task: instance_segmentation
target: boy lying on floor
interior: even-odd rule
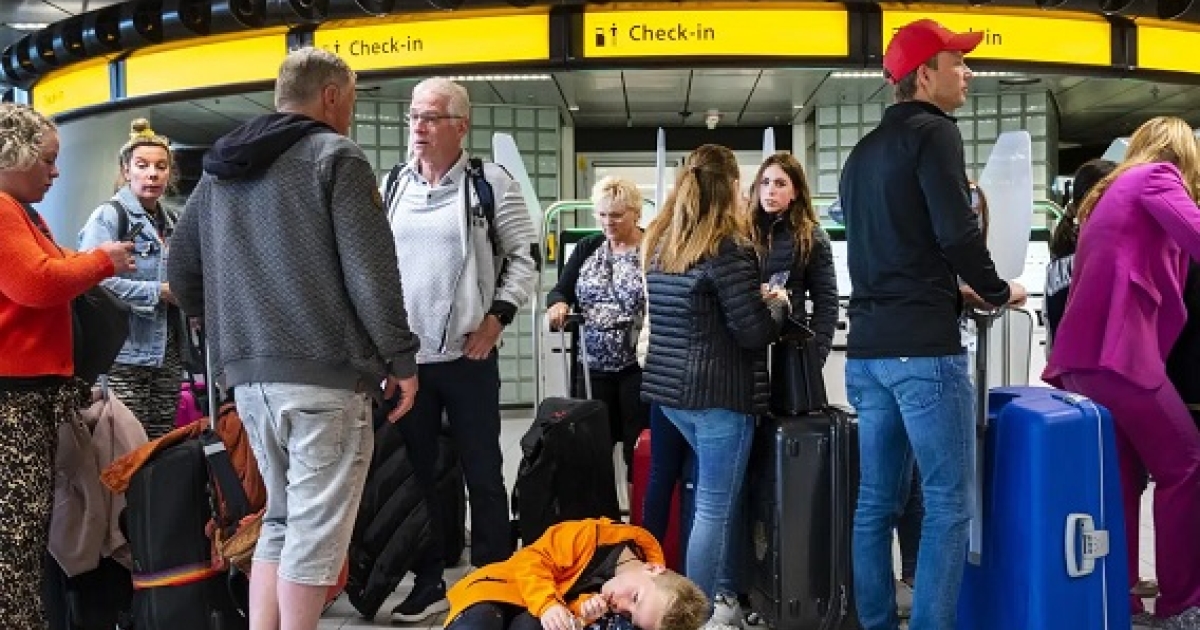
[[[447,593],[450,606],[446,626],[447,630],[576,630],[610,613],[626,616],[639,630],[697,630],[709,619],[710,602],[693,582],[663,566],[664,557],[659,543],[643,528],[602,519],[591,519],[555,524],[533,543],[517,551],[508,560],[485,566],[466,575]]]

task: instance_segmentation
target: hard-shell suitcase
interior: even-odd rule
[[[583,369],[586,399],[548,397],[539,404],[533,423],[520,442],[523,454],[512,496],[511,507],[520,541],[527,545],[539,538],[549,526],[568,520],[602,517],[620,521],[621,515],[617,495],[608,412],[604,402],[592,400],[589,371]],[[580,355],[587,358],[583,334],[578,334]],[[564,374],[570,372],[565,351],[563,357]],[[571,320],[577,324],[580,316],[574,315]]]
[[[753,606],[775,630],[847,630],[859,628],[853,608],[850,545],[858,482],[857,425],[849,412],[834,406],[797,416],[761,419],[755,436],[748,476],[748,492],[751,546],[750,596]]]
[[[981,540],[967,564],[958,609],[960,630],[1062,630],[1095,630],[1131,627],[1123,513],[1113,422],[1108,411],[1085,397],[1049,388],[1013,387],[992,389],[989,399],[989,421],[984,435]]]
[[[650,476],[652,436],[649,429],[643,429],[635,445],[633,466],[630,516],[631,524],[643,525],[644,504]],[[681,572],[684,570],[681,538],[686,530],[683,519],[690,519],[691,513],[682,511],[681,495],[686,489],[685,484],[691,480],[680,480],[684,483],[677,483],[673,492],[669,512],[670,516],[665,537],[660,543],[663,549],[668,568]]]

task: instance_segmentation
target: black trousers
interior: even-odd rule
[[[500,437],[501,425],[499,402],[500,379],[497,354],[494,350],[486,360],[472,360],[464,357],[452,362],[420,365],[418,369],[419,389],[412,410],[397,423],[405,442],[417,478],[426,490],[426,499],[432,522],[433,544],[414,569],[417,584],[425,585],[441,580],[444,567],[442,531],[438,524],[442,523],[443,501],[436,493],[436,469],[443,412],[447,418],[451,437],[458,451],[469,493],[471,520],[471,565],[480,566],[507,559],[513,552],[508,500],[503,478]]]
[[[640,398],[642,370],[636,363],[617,372],[607,372],[589,369],[592,383],[592,399],[604,402],[608,411],[610,433],[614,447],[620,441],[627,470],[627,481],[632,482],[632,466],[635,443],[642,430],[649,427],[649,405]],[[585,390],[582,378],[582,370],[577,370],[578,374],[576,379],[573,396],[580,398],[585,397]]]
[[[515,605],[496,602],[481,602],[470,606],[464,610],[447,626],[447,630],[542,630],[541,622],[526,609]]]

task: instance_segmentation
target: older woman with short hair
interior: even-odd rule
[[[42,562],[47,543],[53,494],[53,467],[58,425],[68,420],[86,399],[86,384],[74,378],[71,300],[115,272],[133,268],[133,257],[127,244],[107,242],[88,252],[77,253],[60,249],[52,239],[47,226],[29,205],[41,200],[59,173],[55,164],[59,149],[58,133],[50,121],[25,105],[0,104],[0,258],[7,268],[0,276],[0,469],[5,470],[0,486],[0,626],[8,630],[44,630],[46,622],[41,600]]]
[[[612,442],[622,442],[624,458],[631,474],[634,445],[639,434],[648,425],[648,406],[640,400],[642,368],[637,361],[636,344],[645,313],[645,294],[640,247],[643,233],[639,225],[642,207],[642,194],[631,180],[609,176],[596,183],[592,195],[595,217],[603,233],[580,240],[566,263],[559,281],[547,296],[549,322],[552,328],[561,328],[571,307],[575,307],[584,315],[580,335],[584,337],[587,356],[581,360],[591,376],[594,399],[606,402],[609,413]]]

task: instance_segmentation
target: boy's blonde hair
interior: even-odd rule
[[[703,592],[694,582],[669,569],[652,577],[653,581],[660,590],[668,595],[667,609],[659,623],[657,630],[696,630],[704,625],[710,617],[710,602]]]

